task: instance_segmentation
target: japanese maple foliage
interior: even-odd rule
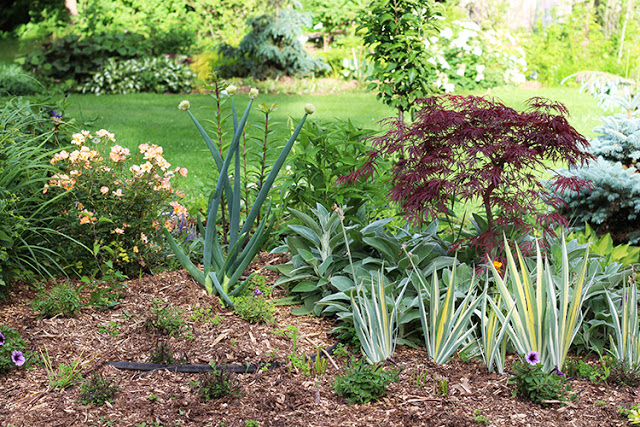
[[[541,184],[538,173],[546,169],[545,162],[565,162],[571,166],[583,163],[594,156],[584,151],[590,143],[567,122],[568,111],[562,104],[541,98],[528,99],[528,108],[524,111],[517,111],[491,98],[474,96],[441,95],[418,100],[419,106],[414,123],[408,124],[392,117],[383,121],[390,128],[385,134],[371,139],[375,148],[364,166],[340,180],[346,183],[369,178],[374,174],[376,161],[384,155],[394,160],[391,199],[400,204],[406,217],[416,223],[448,213],[453,199],[462,202],[480,201],[484,207],[488,225],[487,230],[466,241],[486,256],[497,246],[498,238],[508,228],[517,230],[518,235],[528,233],[538,226],[549,231],[551,225],[566,225],[566,218],[551,210],[540,211],[541,201],[556,208],[563,202]],[[577,189],[587,183],[583,180],[568,178],[555,174],[555,187]]]

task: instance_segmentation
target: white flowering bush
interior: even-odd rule
[[[423,40],[428,52],[431,56],[428,61],[436,68],[437,78],[435,83],[438,88],[448,93],[464,90],[471,90],[479,88],[488,88],[508,84],[518,84],[525,81],[525,72],[527,65],[524,51],[515,36],[504,30],[483,30],[475,23],[456,20],[448,24],[443,24],[439,34]]]
[[[63,259],[72,269],[79,272],[88,267],[100,269],[102,262],[111,261],[116,268],[126,274],[137,274],[161,249],[160,227],[162,222],[170,231],[186,227],[188,216],[186,209],[174,199],[183,195],[174,189],[171,180],[187,176],[187,169],[178,167],[172,168],[163,155],[163,148],[157,145],[142,144],[138,147],[139,153],[132,155],[129,149],[116,144],[114,134],[102,129],[93,134],[86,130],[73,135],[74,150],[62,150],[51,158],[50,163],[59,167],[61,172],[52,175],[42,191],[51,197],[60,215],[57,219],[57,229],[93,251],[93,258],[75,246]]]

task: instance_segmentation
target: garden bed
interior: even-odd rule
[[[543,407],[512,396],[514,386],[508,383],[508,374],[489,373],[481,361],[464,362],[457,356],[448,364],[439,366],[429,361],[425,348],[398,347],[393,360],[401,369],[398,382],[389,384],[387,395],[377,402],[351,406],[333,392],[332,385],[337,374],[343,374],[347,359],[334,354],[323,376],[307,376],[291,368],[288,357],[292,351],[293,340],[276,332],[292,325],[299,329],[297,354],[315,354],[317,346],[330,347],[336,338],[328,333],[336,325],[329,319],[290,316],[288,307],[278,307],[276,325],[249,324],[230,311],[220,307],[217,298],[209,296],[183,270],[128,281],[124,296],[114,309],[105,311],[85,310],[75,318],[40,319],[28,304],[37,294],[32,287],[18,283],[1,306],[0,322],[18,331],[30,349],[47,351],[54,368],[59,364],[93,360],[83,371],[85,379],[94,368],[120,386],[113,402],[98,407],[79,403],[80,388],[77,384],[63,391],[50,391],[46,369],[40,362],[27,369],[14,369],[0,381],[0,424],[20,426],[242,426],[249,425],[272,426],[301,425],[307,426],[432,425],[528,425],[615,426],[628,424],[618,413],[618,407],[639,403],[637,390],[627,387],[617,387],[580,380],[569,381],[579,398],[564,405],[554,404]],[[177,359],[190,364],[278,363],[278,367],[251,374],[233,374],[238,381],[239,393],[204,402],[190,383],[202,377],[198,374],[169,372],[165,370],[147,371],[119,370],[106,363],[110,361],[148,362],[159,341],[165,341]],[[182,311],[187,327],[180,336],[164,337],[146,326],[155,299]],[[436,393],[438,383],[447,385],[447,394]],[[271,272],[261,268],[260,273],[273,279]],[[268,261],[263,253],[260,262]]]

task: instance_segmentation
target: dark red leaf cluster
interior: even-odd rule
[[[364,166],[350,175],[341,178],[343,183],[373,176],[376,161],[381,157],[388,157],[393,163],[391,199],[399,203],[408,219],[419,222],[448,212],[452,198],[464,202],[481,202],[487,214],[488,230],[467,242],[478,247],[486,255],[500,240],[496,239],[508,227],[519,230],[516,234],[527,234],[537,225],[544,228],[567,221],[559,215],[538,211],[542,201],[556,207],[560,201],[541,184],[539,173],[551,162],[561,162],[571,166],[581,165],[593,157],[585,151],[589,144],[587,139],[578,133],[567,121],[568,110],[562,104],[541,98],[530,98],[526,111],[517,111],[491,98],[474,96],[441,95],[417,100],[419,106],[413,123],[407,124],[395,118],[385,119],[389,130],[381,136],[372,139],[375,149]],[[578,189],[586,183],[556,177],[556,187]]]

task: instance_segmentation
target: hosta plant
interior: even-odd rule
[[[600,255],[601,266],[605,267],[613,263],[617,263],[626,266],[634,264],[640,261],[640,247],[634,246],[627,244],[614,245],[610,232],[599,237],[594,229],[586,222],[583,231],[574,231],[567,236],[567,240],[576,239],[580,244],[591,243],[590,248],[591,254]]]
[[[141,59],[134,58],[128,59],[108,58],[97,71],[92,74],[91,79],[85,82],[81,87],[81,93],[92,93],[97,95],[106,94],[121,94],[145,92],[160,93],[190,93],[196,82],[196,75],[187,64],[168,56],[161,56]]]
[[[200,132],[213,157],[219,172],[217,183],[209,198],[206,227],[203,227],[204,241],[203,270],[201,270],[187,257],[165,227],[164,232],[172,249],[183,266],[210,294],[215,292],[228,306],[233,307],[232,297],[239,296],[249,282],[240,285],[239,281],[246,268],[256,255],[266,240],[273,223],[270,207],[257,225],[255,224],[276,178],[297,138],[308,115],[313,113],[315,109],[310,103],[305,106],[305,114],[280,153],[242,224],[240,220],[241,202],[241,163],[239,145],[254,100],[258,94],[257,89],[252,89],[249,95],[250,99],[242,118],[238,121],[232,98],[232,113],[234,128],[233,138],[224,159],[212,139],[189,110],[190,106],[187,100],[181,102],[178,108],[187,112]],[[220,209],[226,210],[229,226],[228,242],[225,246],[221,238],[217,220]],[[228,173],[233,160],[233,183]],[[226,89],[229,94],[235,93],[235,87],[230,86]],[[253,235],[248,236],[253,229]]]

